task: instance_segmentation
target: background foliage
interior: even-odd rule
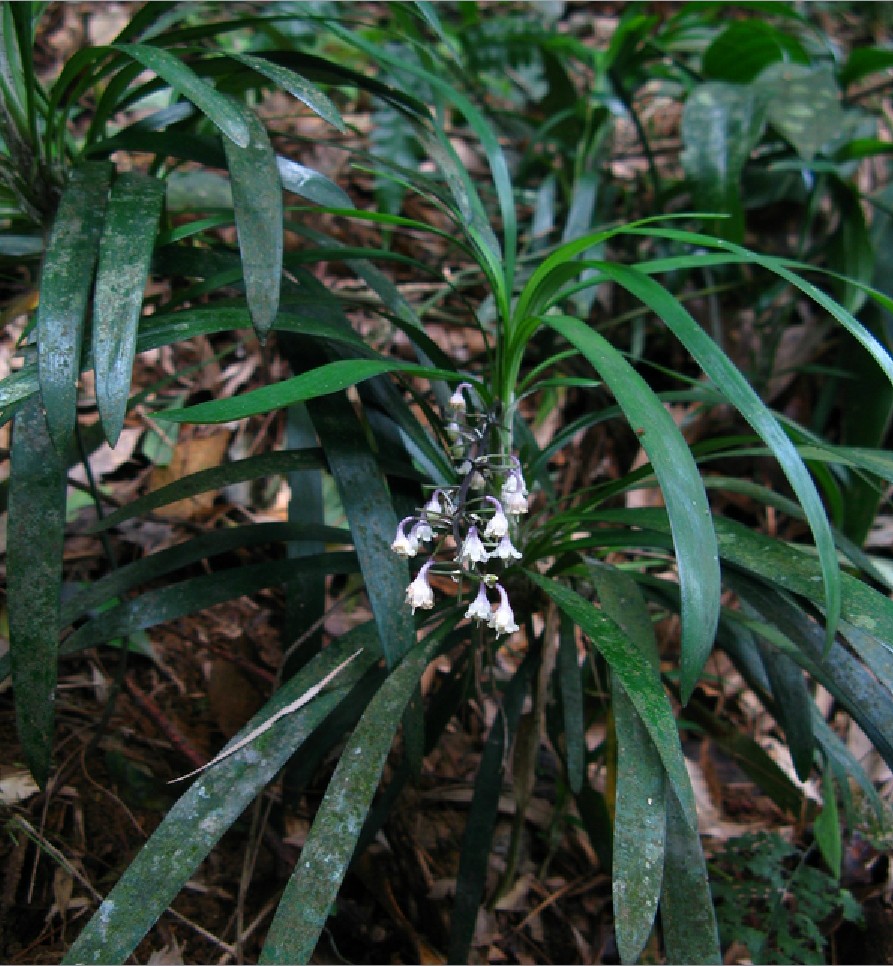
[[[728,954],[729,867],[715,863],[711,893],[693,748],[713,749],[769,801],[776,821],[816,847],[769,848],[732,868],[740,892],[754,875],[780,888],[792,854],[816,864],[798,880],[819,908],[859,918],[841,880],[847,843],[866,815],[883,825],[893,759],[890,558],[874,534],[888,518],[891,401],[887,84],[893,61],[883,21],[856,7],[729,5],[397,4],[204,5],[161,2],[130,8],[110,38],[78,44],[61,64],[44,62],[59,5],[2,5],[0,205],[11,365],[0,383],[0,417],[8,434],[6,582],[10,652],[0,660],[20,756],[47,803],[63,789],[59,730],[112,773],[116,705],[134,670],[165,668],[155,634],[230,601],[260,600],[277,634],[261,706],[218,761],[183,790],[165,788],[160,822],[123,872],[95,887],[90,855],[79,870],[41,833],[36,839],[86,894],[66,962],[119,962],[131,956],[229,830],[273,804],[284,813],[310,796],[314,813],[297,861],[252,930],[233,924],[228,955],[266,962],[309,962],[364,855],[457,726],[480,742],[454,869],[451,915],[424,940],[435,959],[480,960],[479,909],[495,916],[532,855],[526,837],[534,791],[546,784],[552,808],[538,872],[563,839],[610,881],[610,943],[581,938],[573,955],[709,962]],[[85,739],[55,698],[69,667],[103,667],[108,691]],[[171,470],[121,500],[94,469],[136,429],[146,462]],[[767,928],[735,936],[751,953],[821,961],[826,937]],[[204,501],[163,548],[137,551],[123,538]],[[499,552],[495,505],[517,500],[504,531],[520,558]],[[503,795],[515,799],[508,842],[494,865]],[[263,486],[286,482],[281,513],[264,514]],[[222,427],[233,435],[215,453],[184,465]],[[758,707],[775,752],[745,726]],[[471,527],[485,535],[484,560],[468,558]],[[149,777],[166,780],[190,770],[165,761]],[[874,748],[868,758],[847,739],[843,722]],[[34,826],[11,810],[13,840]]]

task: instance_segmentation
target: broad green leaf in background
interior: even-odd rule
[[[115,446],[125,418],[142,303],[164,195],[164,184],[160,179],[128,171],[117,178],[113,187],[99,249],[93,319],[93,353],[96,378],[96,398],[106,437],[111,446]]]
[[[65,963],[123,963],[227,830],[307,738],[344,699],[350,688],[372,668],[377,659],[377,648],[365,649],[371,638],[368,623],[347,633],[283,686],[266,705],[228,744],[235,745],[284,707],[300,697],[359,649],[363,651],[326,689],[293,714],[286,716],[253,742],[201,775],[170,811],[67,952]]]
[[[353,205],[349,195],[334,182],[322,174],[291,159],[277,156],[277,164],[279,175],[283,188],[318,205],[335,208],[349,208]]]
[[[763,69],[779,61],[804,63],[808,62],[808,55],[798,40],[790,34],[780,30],[763,20],[753,19],[735,20],[713,39],[705,51],[702,60],[702,71],[707,78],[741,84],[746,84],[754,80]]]
[[[85,315],[91,288],[113,166],[104,162],[88,162],[73,169],[59,203],[48,243],[40,281],[40,300],[37,317],[38,359],[39,378],[50,436],[61,453],[70,443],[76,419],[77,382],[80,372]]]
[[[528,570],[526,575],[556,602],[559,608],[574,621],[606,660],[614,675],[618,677],[657,749],[670,784],[674,788],[685,818],[693,828],[697,828],[697,815],[694,794],[691,787],[671,706],[658,675],[614,621],[579,594],[556,579],[549,578]]]
[[[612,674],[612,705],[617,743],[617,771],[612,879],[616,939],[623,963],[635,963],[649,938],[657,910],[663,881],[667,806],[664,768],[660,756],[619,676]],[[594,565],[589,571],[604,611],[627,636],[630,643],[648,663],[657,676],[660,672],[660,663],[650,615],[636,583],[630,575],[608,566]]]
[[[49,774],[53,733],[60,616],[65,505],[65,475],[62,457],[51,441],[39,397],[32,397],[15,417],[10,465],[7,548],[7,601],[10,641],[10,654],[18,735],[29,769],[39,785],[44,788]]]
[[[718,82],[713,82],[697,86],[686,101],[682,114],[681,133],[684,146],[681,161],[695,188],[698,208],[732,216],[711,220],[710,229],[721,236],[741,242],[744,232],[744,217],[740,184],[744,166],[764,127],[764,108],[754,87]]]
[[[252,140],[245,112],[239,104],[209,85],[171,51],[146,44],[131,43],[115,45],[115,49],[127,55],[158,75],[180,94],[187,98],[221,131],[224,136],[240,147],[247,148]]]
[[[352,858],[404,710],[415,692],[422,674],[435,655],[450,625],[446,624],[429,634],[423,643],[414,647],[391,673],[367,707],[358,725],[345,746],[303,847],[298,865],[288,883],[268,932],[260,958],[261,963],[309,963]]]
[[[578,320],[568,316],[548,315],[543,319],[581,351],[609,386],[632,427],[641,432],[640,442],[648,455],[662,490],[672,525],[682,596],[682,693],[685,701],[693,690],[713,644],[719,610],[720,582],[719,559],[709,508],[700,474],[687,444],[670,416],[644,380],[602,336]]]
[[[254,327],[261,341],[265,339],[275,320],[279,304],[283,250],[283,203],[278,161],[264,126],[254,112],[232,100],[233,109],[242,111],[245,125],[250,134],[249,144],[241,146],[228,139],[223,140],[232,184],[232,196],[247,299]]]
[[[840,93],[831,67],[826,65],[809,66],[790,63],[775,63],[766,68],[754,82],[767,101],[767,119],[793,146],[802,159],[807,162],[812,161],[821,149],[843,133],[846,117],[840,103]]]

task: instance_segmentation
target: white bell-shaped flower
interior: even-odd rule
[[[394,540],[391,545],[392,551],[402,556],[408,557],[413,557],[418,553],[419,543],[417,536],[415,536],[415,527],[408,536],[405,531],[405,525],[414,517],[406,517],[398,526],[397,533]]]
[[[492,517],[488,521],[484,531],[484,536],[495,540],[503,537],[508,533],[509,523],[501,504],[495,497],[487,496],[485,499],[496,506],[496,511]]]
[[[505,512],[515,515],[526,513],[528,509],[528,492],[522,476],[520,470],[514,469],[509,475],[503,484],[501,492],[501,499]]]
[[[448,404],[451,409],[458,412],[465,412],[467,408],[466,401],[463,394],[463,390],[471,388],[471,383],[463,382],[457,386],[450,398]]]
[[[416,546],[432,539],[434,535],[434,531],[430,525],[426,520],[420,520],[411,529],[409,535],[409,541],[415,541]]]
[[[483,563],[487,561],[489,555],[481,540],[476,526],[471,526],[465,538],[462,543],[458,557],[459,563],[466,567],[479,563]]]
[[[425,609],[431,609],[434,604],[434,597],[433,590],[428,581],[427,574],[434,562],[433,558],[422,567],[417,576],[409,585],[406,592],[406,602],[411,606],[413,614],[418,608]]]
[[[487,597],[485,584],[482,581],[479,585],[478,592],[474,600],[470,604],[465,614],[465,618],[481,621],[489,621],[491,614],[491,607]]]
[[[513,559],[521,559],[522,555],[513,545],[507,532],[502,537],[496,548],[491,552],[490,557],[497,557],[505,562],[508,562]]]
[[[503,634],[511,634],[519,630],[519,626],[515,623],[513,611],[510,605],[507,594],[501,584],[497,583],[495,587],[500,596],[500,603],[498,607],[490,616],[488,620],[488,625],[496,631],[497,637]]]

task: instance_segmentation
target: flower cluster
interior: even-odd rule
[[[432,569],[449,575],[456,581],[467,579],[477,582],[477,593],[465,613],[467,618],[486,623],[499,635],[515,633],[518,629],[507,594],[492,566],[506,567],[523,556],[511,541],[516,518],[528,511],[528,492],[517,457],[487,452],[487,445],[495,420],[493,414],[469,415],[464,392],[470,390],[470,384],[462,383],[449,400],[449,421],[446,428],[453,444],[451,449],[460,482],[453,486],[435,489],[418,513],[401,521],[390,549],[410,559],[425,551],[429,557],[406,591],[406,601],[413,609],[431,609],[434,604],[434,592],[429,579]],[[488,594],[493,589],[499,596],[498,606],[493,610]]]

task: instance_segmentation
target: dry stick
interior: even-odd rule
[[[361,648],[336,667],[295,701],[287,705],[274,714],[261,725],[231,747],[225,749],[207,763],[192,771],[168,782],[168,784],[176,783],[197,775],[242,749],[268,730],[280,719],[304,706],[317,695],[320,691],[350,663],[363,652]]]
[[[168,719],[162,710],[151,696],[145,693],[136,683],[131,674],[127,674],[124,682],[129,694],[143,712],[150,717],[153,722],[164,734],[173,747],[184,757],[192,763],[197,763],[202,760],[199,755]]]

